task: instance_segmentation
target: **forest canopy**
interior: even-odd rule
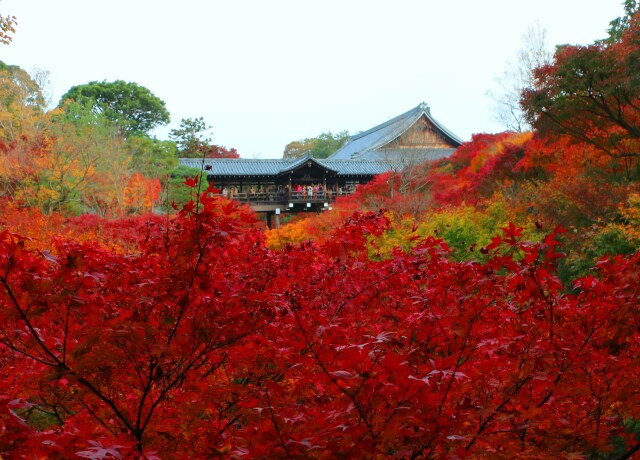
[[[637,3],[627,0],[625,17],[612,21],[611,39],[583,46],[559,47],[552,60],[534,70],[535,80],[523,91],[522,108],[530,117],[532,131],[476,134],[448,157],[389,171],[331,201],[331,210],[299,213],[279,228],[269,229],[252,209],[207,181],[207,169],[178,167],[177,156],[237,158],[237,151],[213,144],[211,128],[203,118],[185,118],[167,141],[150,136],[151,127],[169,120],[163,102],[137,84],[94,82],[72,88],[58,108],[48,110],[36,81],[16,65],[0,64],[0,456],[4,458],[168,458],[451,458],[632,459],[640,453],[640,169],[637,146],[637,59],[640,48]],[[325,140],[326,152],[347,138],[346,132],[302,140],[289,154],[308,154]],[[152,105],[115,102],[115,94],[140,95]],[[3,33],[14,29],[0,21]]]

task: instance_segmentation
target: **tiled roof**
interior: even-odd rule
[[[346,160],[353,159],[372,159],[377,156],[371,154],[382,148],[405,132],[424,115],[453,145],[461,145],[462,141],[438,122],[431,116],[429,106],[425,103],[421,103],[416,107],[405,113],[363,132],[353,136],[350,139],[343,147],[331,155],[329,158]],[[406,150],[402,149],[397,152],[399,153]]]
[[[328,168],[338,171],[338,175],[374,175],[383,173],[392,169],[394,169],[395,164],[385,160],[381,161],[369,160],[338,160],[327,159],[319,161]]]
[[[369,160],[396,162],[406,164],[415,164],[419,162],[424,162],[430,160],[434,160],[451,156],[455,152],[456,148],[435,148],[431,149],[421,148],[406,148],[386,149],[381,149],[368,151],[365,157]],[[353,159],[352,161],[365,161],[363,160]]]
[[[210,174],[221,175],[245,176],[256,175],[277,175],[284,169],[291,165],[293,160],[285,159],[213,159],[209,158],[203,159],[179,158],[180,165],[201,169],[206,169],[206,166],[212,166],[209,170]]]
[[[209,158],[199,159],[183,158],[179,159],[180,164],[184,166],[207,170],[209,175],[220,176],[276,176],[289,171],[307,162],[311,158],[305,157],[293,159],[213,159]],[[311,159],[320,165],[341,175],[375,175],[394,169],[394,164],[385,159],[379,161],[371,160],[343,160],[321,159]]]

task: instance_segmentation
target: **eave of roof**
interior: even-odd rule
[[[291,171],[311,160],[320,167],[339,176],[367,176],[379,174],[395,168],[395,163],[387,160],[349,160],[311,159],[303,157],[298,159],[215,159],[207,158],[203,160],[199,159],[183,158],[179,159],[180,165],[206,170],[208,175],[215,177],[278,177]]]
[[[179,162],[181,165],[198,169],[206,169],[210,175],[227,176],[254,176],[258,175],[275,176],[279,174],[282,169],[288,166],[292,161],[288,159],[270,159],[266,160],[262,159],[218,159],[208,158],[202,159],[180,158]]]

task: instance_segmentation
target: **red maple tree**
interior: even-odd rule
[[[430,236],[409,252],[397,250],[388,258],[377,257],[368,237],[385,231],[389,224],[383,213],[355,213],[330,239],[269,252],[249,213],[205,191],[173,218],[140,220],[122,227],[137,234],[136,247],[121,255],[94,243],[59,239],[52,250],[30,249],[24,238],[4,230],[0,237],[0,453],[13,456],[187,458],[387,458],[580,458],[616,452],[617,458],[629,458],[640,449],[640,441],[625,427],[640,416],[638,388],[640,255],[601,261],[592,275],[578,279],[568,292],[554,274],[560,254],[557,230],[536,245],[522,240],[522,229],[509,225],[483,250],[490,257],[486,263],[453,261],[444,242]]]

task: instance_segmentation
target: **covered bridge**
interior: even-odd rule
[[[180,159],[180,165],[206,170],[208,179],[227,196],[233,199],[249,203],[255,211],[267,213],[267,222],[271,225],[271,217],[285,212],[318,211],[329,208],[336,197],[354,192],[359,184],[368,183],[375,175],[392,170],[399,170],[410,165],[450,156],[462,141],[432,118],[427,104],[422,103],[409,111],[359,134],[352,136],[344,146],[326,159],[318,159],[307,156],[293,159]],[[276,216],[276,226],[280,220]]]

